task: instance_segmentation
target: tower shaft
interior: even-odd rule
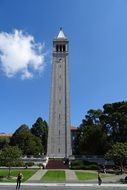
[[[67,39],[64,35],[63,31],[60,31],[60,32],[57,38],[53,40],[53,49],[52,74],[51,95],[50,111],[49,118],[49,124],[48,141],[48,145],[47,154],[50,158],[54,158],[54,157],[58,158],[62,158],[67,157],[72,154],[71,146],[70,125],[70,103],[69,90],[68,69],[68,43],[69,43]]]

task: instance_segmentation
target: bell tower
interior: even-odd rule
[[[52,65],[52,73],[51,94],[50,110],[49,117],[49,123],[48,142],[47,155],[51,158],[62,158],[67,157],[72,154],[71,143],[70,122],[70,104],[69,89],[68,68],[68,53],[69,49],[68,48],[69,42],[62,29],[61,27],[58,35],[53,41]]]

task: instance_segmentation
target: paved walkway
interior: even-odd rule
[[[68,182],[77,182],[78,180],[74,170],[65,170],[66,180]]]
[[[40,181],[43,176],[47,171],[48,170],[45,170],[39,169],[32,177],[27,180],[28,183],[35,182],[35,183]]]
[[[91,187],[97,187],[98,190],[98,184],[96,183],[97,184],[93,183],[22,183],[21,186],[32,187],[88,187],[86,188]],[[109,186],[110,187],[115,187],[112,189],[116,190],[115,186],[116,187],[120,187],[124,188],[124,186],[127,190],[127,184],[123,184],[111,183],[102,183],[102,185],[100,186],[99,187],[100,190],[103,188],[100,188],[103,187],[107,187],[108,189],[109,190]],[[15,188],[16,183],[2,183],[4,182],[0,183],[0,187],[7,186],[11,186],[9,187],[14,186]],[[118,189],[120,190],[120,188]]]
[[[102,182],[113,183],[119,183],[122,178],[124,180],[127,175],[127,174],[123,174],[121,175],[116,175],[111,177],[110,175],[110,177],[106,177],[102,179],[104,181]]]

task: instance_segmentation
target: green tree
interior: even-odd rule
[[[113,144],[117,142],[127,142],[127,102],[122,101],[124,102],[117,102],[109,104],[105,104],[103,107],[103,110],[94,110],[92,109],[88,111],[86,115],[78,129],[78,133],[77,138],[75,142],[75,147],[76,153],[81,154],[89,153],[94,154],[102,154],[112,147]],[[93,150],[90,148],[93,147]]]
[[[10,176],[11,171],[11,167],[16,165],[20,160],[21,154],[21,150],[16,146],[9,146],[5,147],[1,150],[0,155],[1,164],[9,168],[9,171],[8,176]]]
[[[110,141],[112,144],[118,142],[127,142],[127,102],[118,102],[110,104],[106,104],[102,107],[104,108],[103,114],[101,118],[101,122],[102,122],[104,127],[107,131],[109,138],[110,136]]]
[[[48,130],[48,126],[47,122],[40,117],[36,120],[36,122],[32,125],[31,132],[32,134],[39,138],[40,138],[42,144],[44,148],[44,153],[48,152],[47,151],[47,144]]]
[[[127,143],[123,143],[117,142],[117,143],[113,145],[111,149],[109,150],[108,151],[105,156],[106,159],[109,160],[113,160],[115,164],[115,165],[120,166],[121,173],[123,171],[123,167],[126,163],[127,157]]]
[[[4,148],[5,146],[9,145],[10,141],[10,137],[6,137],[2,136],[4,137],[0,137],[0,149]]]
[[[78,134],[77,139],[75,144],[77,144],[76,150],[78,154],[93,154],[91,155],[98,154],[104,154],[106,151],[108,147],[107,135],[102,125],[101,126],[100,118],[103,113],[101,110],[89,110],[78,130]]]
[[[39,138],[32,135],[29,135],[31,136],[28,136],[27,140],[26,138],[25,149],[24,154],[29,155],[39,155],[43,153],[44,151],[43,147]]]
[[[42,154],[43,150],[43,147],[39,138],[34,136],[31,132],[28,126],[24,124],[22,125],[16,130],[11,139],[10,144],[14,146],[15,145],[17,145],[22,151],[24,155],[35,155]]]

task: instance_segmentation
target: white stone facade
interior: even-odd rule
[[[70,123],[70,103],[69,99],[70,99],[69,95],[69,91],[68,70],[68,43],[69,43],[67,39],[64,35],[63,30],[61,36],[59,32],[59,34],[57,38],[53,40],[53,53],[52,70],[52,74],[51,95],[51,102],[50,106],[49,123],[48,142],[47,155],[51,158],[62,158],[67,157],[72,154],[71,144]]]

